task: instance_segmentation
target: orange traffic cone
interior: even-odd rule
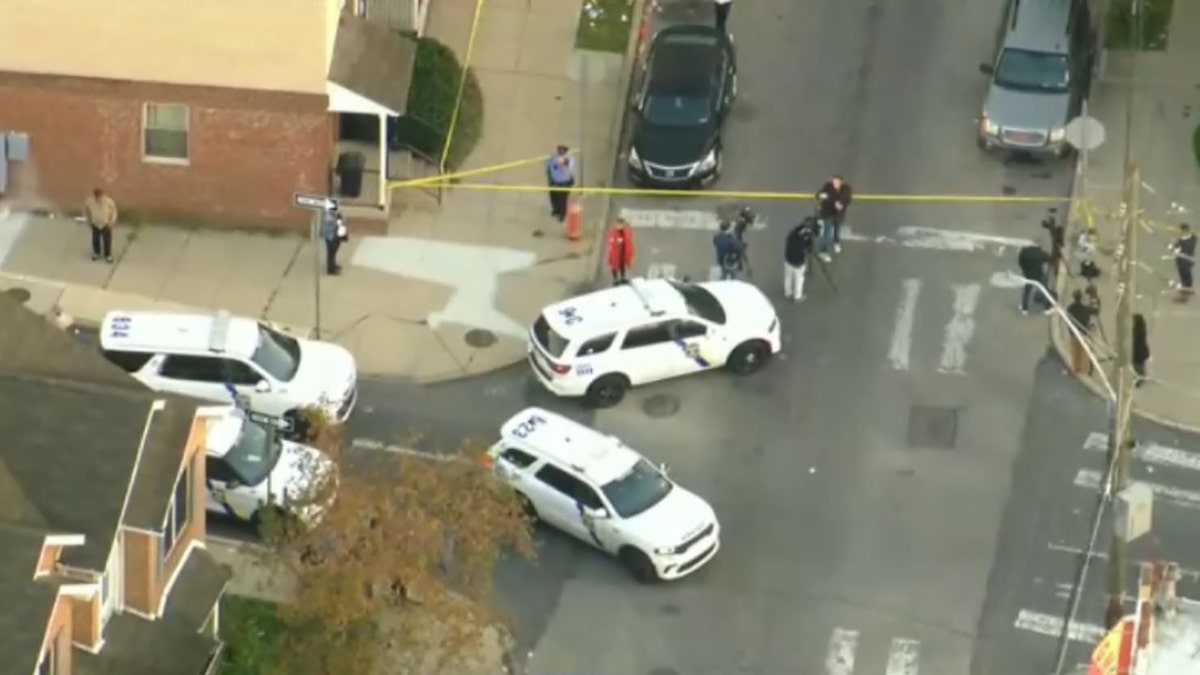
[[[571,241],[580,241],[582,234],[582,208],[579,200],[573,200],[568,206],[564,223],[566,237]]]

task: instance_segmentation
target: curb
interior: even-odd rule
[[[615,149],[612,169],[609,176],[609,186],[615,185],[622,171],[621,150],[624,145],[628,125],[630,92],[633,82],[633,71],[642,42],[647,36],[649,21],[647,0],[634,0],[631,16],[637,18],[637,23],[631,26],[631,38],[628,42],[623,60],[621,83],[618,88],[621,92],[619,108],[611,126],[610,138],[614,139]],[[602,273],[603,251],[603,242],[608,225],[612,222],[614,195],[607,195],[602,210],[603,219],[592,238],[592,247],[589,268],[594,270],[592,277],[589,281],[593,284]]]
[[[1070,337],[1061,317],[1057,312],[1051,315],[1050,329],[1051,341],[1062,363],[1070,371],[1069,341]],[[1200,426],[1186,424],[1145,411],[1136,405],[1136,396],[1132,414],[1140,419],[1185,433],[1200,434]],[[1070,262],[1065,255],[1056,272],[1054,291],[1060,298],[1064,297]],[[1107,393],[1093,377],[1073,372],[1071,374],[1095,396],[1102,400],[1106,400]],[[1072,196],[1081,177],[1081,159],[1076,164],[1072,186]],[[1066,216],[1068,225],[1074,221],[1075,200],[1072,199]],[[1067,238],[1068,243],[1073,240],[1069,232]]]

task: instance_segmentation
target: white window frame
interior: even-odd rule
[[[189,165],[191,153],[190,148],[191,133],[190,116],[190,106],[182,103],[145,102],[142,109],[141,132],[140,143],[143,162],[179,165]],[[185,136],[185,156],[181,158],[155,155],[148,154],[146,133],[155,129],[149,129],[147,125],[149,116],[149,112],[152,106],[163,107],[173,106],[182,108],[184,112],[184,128],[182,132]],[[176,132],[179,130],[170,130],[160,129],[160,131],[171,131]]]
[[[193,498],[192,491],[193,490],[190,459],[182,470],[173,486],[171,495],[164,519],[162,534],[163,538],[162,554],[160,559],[165,562],[179,543],[180,537],[194,515],[188,513]],[[185,492],[182,519],[180,521],[176,500],[180,481],[185,481]],[[166,545],[168,532],[170,535],[170,546]]]

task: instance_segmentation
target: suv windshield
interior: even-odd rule
[[[1003,51],[995,71],[995,82],[998,86],[1009,89],[1055,93],[1065,93],[1068,89],[1070,68],[1067,55],[1010,48]]]
[[[544,315],[540,315],[534,324],[533,329],[534,336],[537,342],[542,349],[553,358],[560,358],[568,345],[568,341],[556,333],[550,326]]]
[[[606,498],[620,517],[629,518],[642,513],[659,503],[670,493],[674,486],[663,474],[643,458],[639,460],[625,475],[609,483],[601,488]]]
[[[690,314],[719,325],[724,325],[726,321],[726,314],[719,301],[710,292],[699,286],[694,284],[671,281],[671,285],[683,296]]]
[[[281,450],[281,442],[274,431],[246,419],[234,445],[223,459],[245,486],[254,486],[264,481],[275,466],[279,459]]]
[[[290,382],[295,375],[299,367],[300,359],[300,347],[297,340],[273,330],[259,323],[259,335],[258,346],[250,359],[256,364],[281,382]]]

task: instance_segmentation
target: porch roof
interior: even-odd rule
[[[345,13],[340,16],[327,85],[330,112],[396,116],[404,114],[411,82],[417,45],[416,41],[376,23]]]

